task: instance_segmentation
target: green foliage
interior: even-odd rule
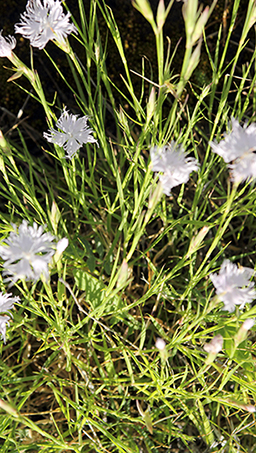
[[[51,281],[33,284],[21,280],[10,290],[21,298],[7,330],[7,343],[1,343],[0,374],[0,444],[2,453],[41,452],[116,452],[201,453],[254,452],[255,438],[254,404],[256,375],[254,363],[255,325],[239,343],[238,334],[244,321],[256,315],[255,305],[229,314],[215,296],[209,275],[217,270],[226,257],[252,269],[255,265],[255,216],[256,190],[253,182],[232,186],[225,163],[210,150],[209,141],[221,138],[231,116],[243,121],[255,121],[255,55],[237,72],[247,41],[247,36],[256,19],[254,2],[250,0],[236,54],[229,62],[227,57],[239,11],[240,0],[233,1],[229,27],[224,39],[221,24],[217,31],[215,48],[210,44],[204,29],[216,6],[202,10],[194,0],[187,0],[183,5],[186,39],[181,75],[174,73],[173,62],[176,43],[165,46],[164,22],[171,19],[172,0],[167,6],[160,0],[155,19],[148,0],[134,0],[133,4],[151,25],[156,41],[157,69],[149,74],[143,59],[141,75],[135,72],[126,57],[125,47],[112,11],[103,0],[91,0],[89,12],[85,10],[83,0],[78,0],[79,9],[78,34],[63,51],[72,72],[74,83],[66,82],[65,74],[48,51],[43,49],[64,82],[80,113],[87,116],[100,146],[86,144],[71,161],[64,158],[64,148],[44,142],[39,158],[31,153],[21,125],[15,142],[10,135],[0,136],[0,231],[2,240],[8,236],[12,223],[20,224],[22,219],[42,225],[58,238],[67,237],[70,244],[61,257],[53,259],[50,270]],[[174,188],[171,197],[164,196],[151,169],[149,150],[154,145],[163,146],[172,140],[178,141],[201,165],[198,175],[193,172],[188,183]],[[28,68],[16,58],[12,63],[23,68],[21,73],[31,82],[34,97],[42,104],[47,120],[45,131],[59,118],[60,102],[57,95],[51,100],[44,91],[35,67]],[[123,67],[123,89],[108,75],[108,41],[103,42],[99,21],[103,21],[118,50]],[[200,86],[191,78],[200,61],[202,44],[208,57],[211,75],[209,84]],[[203,348],[217,333],[224,337],[223,349],[207,362],[207,353]],[[166,342],[165,355],[154,346],[158,336]],[[80,61],[74,50],[78,45],[84,49],[84,60]],[[140,91],[135,88],[134,77],[140,80]],[[1,291],[8,291],[1,275]]]

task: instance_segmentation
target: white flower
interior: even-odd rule
[[[213,284],[216,289],[216,292],[222,302],[224,302],[224,309],[230,312],[234,311],[235,305],[239,305],[240,309],[244,307],[245,303],[250,303],[254,300],[256,296],[256,292],[254,288],[254,283],[249,281],[255,270],[245,267],[239,267],[228,260],[224,260],[220,269],[219,275],[215,274],[211,274],[210,278]]]
[[[9,324],[10,317],[8,316],[0,316],[0,332],[2,336],[2,338],[5,344],[6,340],[6,324],[10,325]]]
[[[16,282],[17,280],[22,279],[37,281],[42,274],[47,280],[49,276],[48,264],[54,253],[52,241],[56,238],[49,233],[43,233],[43,226],[39,226],[35,223],[31,226],[29,226],[27,221],[24,220],[17,230],[17,225],[13,225],[14,230],[0,247],[0,255],[5,262],[3,275],[9,275],[6,281]]]
[[[12,49],[14,49],[16,45],[16,40],[13,36],[9,36],[4,38],[2,35],[2,30],[0,33],[0,57],[7,57],[7,58],[11,57],[12,53]]]
[[[15,25],[15,32],[22,34],[23,37],[29,39],[31,46],[43,49],[49,40],[55,40],[61,44],[64,43],[64,39],[72,32],[77,33],[76,27],[68,21],[71,15],[69,12],[65,15],[60,0],[43,0],[43,5],[41,0],[28,0],[26,7],[26,11],[21,16],[21,22]]]
[[[235,118],[231,118],[232,130],[230,133],[224,133],[225,138],[218,143],[214,142],[210,142],[212,149],[212,151],[220,155],[226,163],[233,162],[227,166],[231,171],[231,177],[232,181],[239,184],[241,182],[249,178],[256,179],[256,154],[253,153],[256,151],[256,124],[252,124],[247,127],[246,123],[243,128]]]
[[[84,144],[88,143],[94,143],[98,144],[97,141],[91,134],[93,130],[87,126],[88,117],[84,116],[78,119],[78,115],[69,114],[65,107],[62,114],[56,123],[56,127],[62,131],[58,131],[51,127],[48,134],[44,132],[44,136],[48,142],[54,143],[65,149],[67,155],[66,158],[72,159],[76,153],[79,148]]]
[[[169,196],[172,188],[178,185],[185,183],[189,180],[189,176],[192,171],[198,171],[199,164],[195,158],[190,157],[186,157],[187,155],[184,150],[182,146],[177,144],[173,141],[171,143],[161,148],[155,147],[151,148],[150,153],[151,158],[152,162],[152,171],[156,172],[160,172],[164,173],[159,177],[163,188],[163,192],[168,196]]]
[[[12,294],[3,294],[1,291],[0,294],[0,313],[2,313],[7,312],[13,308],[14,304],[14,303],[18,303],[20,300],[19,296],[16,296],[12,297]]]

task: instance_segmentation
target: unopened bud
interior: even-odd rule
[[[254,2],[254,6],[253,4],[251,11],[249,12],[249,8],[248,7],[247,16],[248,14],[249,13],[249,15],[248,27],[247,32],[248,32],[251,27],[255,24],[256,20],[256,2]]]
[[[57,245],[56,249],[57,247],[57,252],[60,254],[62,254],[67,247],[69,242],[67,238],[62,238],[62,239],[58,241]]]
[[[201,48],[202,43],[202,39],[201,37],[197,45],[190,58],[190,60],[185,74],[184,75],[185,80],[189,80],[190,77],[192,73],[197,66],[199,62],[200,58]]]
[[[239,329],[237,333],[234,338],[234,342],[235,348],[246,339],[248,331],[249,330],[251,329],[254,324],[254,319],[249,318],[249,319],[246,320]]]
[[[99,62],[100,56],[100,49],[98,45],[96,45],[95,48],[95,55],[97,63]]]
[[[193,237],[189,246],[189,249],[187,253],[186,257],[188,257],[200,248],[201,245],[204,238],[208,232],[209,231],[209,227],[205,226],[199,231],[199,233]]]
[[[121,106],[120,107],[120,111],[119,109],[118,117],[120,125],[127,134],[131,133],[130,132],[129,126],[126,114],[125,113]]]
[[[20,416],[19,415],[16,409],[11,406],[9,405],[11,404],[6,403],[4,400],[0,399],[0,409],[4,410],[6,412],[12,416],[16,417]]]
[[[186,27],[187,35],[191,36],[194,29],[197,18],[197,16],[198,0],[184,0],[184,3],[182,8],[182,12],[184,19]]]
[[[163,190],[162,185],[159,181],[156,187],[153,192],[153,193],[150,194],[149,199],[148,206],[148,210],[150,211],[155,208],[155,207],[161,198],[162,194],[163,194]]]
[[[158,8],[157,10],[156,21],[158,29],[159,30],[161,30],[165,22],[165,7],[164,0],[159,0]]]
[[[230,404],[231,404],[237,407],[249,412],[250,413],[254,413],[256,410],[255,406],[253,405],[241,403],[241,402],[233,400],[228,400]]]
[[[59,240],[56,246],[56,254],[55,252],[54,259],[55,263],[57,263],[60,259],[62,254],[67,247],[68,245],[68,239],[66,238],[62,238],[64,239]]]
[[[149,122],[153,115],[155,110],[155,89],[156,88],[152,87],[149,98],[147,106],[147,117],[146,119],[147,123]]]
[[[4,136],[1,130],[0,131],[0,149],[4,151],[5,152],[9,152],[11,151],[9,145]]]
[[[119,273],[119,274],[116,285],[118,289],[118,287],[122,287],[125,283],[127,281],[128,277],[129,270],[127,261],[125,260],[123,260]]]
[[[217,354],[222,350],[223,344],[223,338],[221,334],[217,334],[210,342],[205,344],[204,347],[203,347],[206,352],[211,353],[216,355]]]
[[[160,350],[162,351],[164,350],[166,346],[166,342],[162,339],[161,338],[157,338],[155,343],[155,347]]]
[[[251,318],[249,318],[245,321],[244,322],[241,328],[246,331],[250,330],[253,326],[255,322],[255,320]]]
[[[157,337],[155,345],[156,347],[159,351],[161,359],[164,363],[167,361],[168,357],[168,350],[166,348],[166,342],[162,339]]]
[[[50,216],[51,223],[53,227],[54,233],[57,234],[57,229],[59,221],[61,217],[61,214],[59,209],[58,206],[54,200],[53,200],[51,209]]]
[[[154,19],[153,13],[149,2],[148,0],[132,0],[132,4],[144,17],[151,25],[155,24]]]
[[[204,11],[201,14],[199,18],[196,23],[191,39],[191,46],[194,46],[203,33],[204,27],[209,17],[209,7],[206,7]]]
[[[206,361],[206,365],[210,365],[215,359],[218,353],[222,350],[223,344],[223,339],[222,335],[218,334],[210,341],[210,342],[204,345],[204,350],[209,353],[208,354]]]
[[[244,411],[245,410],[251,413],[254,413],[256,410],[255,406],[251,405],[244,405],[243,409],[244,407]]]

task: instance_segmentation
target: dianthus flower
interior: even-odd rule
[[[16,296],[12,297],[12,294],[3,294],[1,291],[0,293],[0,313],[8,312],[13,308],[14,304],[14,303],[18,303],[20,300],[19,296]]]
[[[228,260],[224,260],[220,269],[219,276],[215,273],[210,275],[210,278],[213,284],[216,289],[216,293],[221,301],[224,302],[224,309],[230,312],[234,311],[235,305],[239,305],[239,308],[243,308],[246,303],[251,303],[256,297],[256,292],[254,288],[254,283],[249,280],[253,276],[254,270],[246,267],[239,267]]]
[[[30,0],[26,4],[26,11],[21,16],[21,22],[15,25],[15,32],[22,34],[23,37],[29,39],[31,46],[43,49],[49,40],[54,40],[61,44],[63,44],[66,37],[72,32],[77,33],[75,25],[69,22],[71,14],[68,12],[65,16],[60,0],[42,0]]]
[[[2,30],[0,33],[0,57],[5,57],[10,58],[12,55],[12,50],[15,48],[16,44],[16,39],[12,36],[8,36],[4,38],[2,35]]]
[[[173,140],[171,143],[161,148],[155,147],[151,148],[150,153],[152,164],[152,171],[157,172],[161,172],[164,174],[160,174],[159,178],[163,188],[163,192],[169,197],[172,188],[181,184],[185,183],[189,180],[189,176],[192,171],[198,171],[199,164],[195,158],[191,157],[187,157],[186,158],[187,154],[184,150],[182,145],[178,145]]]
[[[71,159],[74,157],[78,150],[83,144],[90,143],[96,143],[97,145],[97,140],[92,136],[93,130],[87,126],[88,117],[84,116],[78,119],[78,115],[71,114],[70,115],[65,107],[60,117],[56,123],[56,127],[61,130],[60,131],[50,128],[48,133],[44,132],[44,136],[48,142],[54,143],[61,147],[63,147],[66,153],[66,158]]]
[[[5,344],[6,342],[6,324],[10,325],[9,324],[10,317],[8,316],[0,316],[0,332],[2,336],[2,338],[4,342]]]
[[[244,125],[243,127],[239,125],[239,123],[235,118],[231,118],[232,131],[228,133],[224,133],[224,139],[218,143],[215,141],[210,143],[213,152],[218,154],[223,158],[225,162],[229,164],[228,167],[231,172],[231,180],[238,184],[250,178],[255,179],[256,177],[256,124]]]
[[[16,296],[12,297],[12,294],[4,294],[0,291],[0,313],[4,313],[6,312],[12,316],[12,315],[9,310],[13,309],[14,303],[19,303],[20,299],[18,296]],[[0,316],[0,332],[2,335],[2,339],[4,340],[4,344],[6,341],[6,324],[10,325],[9,324],[8,320],[9,321],[10,317],[8,316]]]
[[[49,233],[43,233],[43,226],[39,226],[35,223],[31,226],[29,226],[27,221],[24,219],[20,226],[13,225],[14,230],[0,247],[0,255],[5,262],[3,263],[4,270],[3,275],[9,276],[6,281],[16,282],[17,280],[22,279],[36,281],[43,275],[47,280],[49,277],[48,265],[52,257],[55,252],[53,248],[54,244],[52,242],[55,238]]]

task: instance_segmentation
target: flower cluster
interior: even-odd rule
[[[45,280],[49,280],[49,264],[57,249],[55,257],[60,255],[67,245],[68,241],[65,237],[56,245],[54,236],[49,233],[45,233],[43,226],[39,226],[35,223],[31,226],[24,219],[20,226],[13,225],[13,230],[0,247],[0,256],[3,260],[3,274],[12,285],[21,279],[37,282],[42,276]],[[42,50],[51,39],[64,49],[67,38],[71,33],[77,33],[77,28],[70,21],[71,13],[65,14],[60,0],[28,0],[25,11],[21,16],[20,23],[15,25],[15,32],[30,40],[30,45]],[[231,118],[231,132],[224,134],[224,139],[219,142],[213,141],[210,144],[213,152],[221,156],[228,165],[232,181],[237,184],[249,179],[256,179],[256,124],[241,126],[235,118]],[[182,145],[172,141],[163,147],[153,146],[150,151],[152,171],[158,173],[161,186],[158,186],[160,192],[170,196],[172,188],[188,182],[191,173],[199,170],[199,162],[193,157],[189,157]],[[246,303],[251,303],[256,297],[254,283],[250,281],[254,271],[246,267],[239,267],[226,259],[222,264],[219,274],[211,274],[210,278],[216,290],[217,297],[224,303],[224,309],[230,312],[234,312],[236,304],[241,310]],[[56,128],[51,127],[48,131],[43,134],[46,140],[63,148],[67,159],[72,159],[83,145],[87,143],[99,144],[93,135],[94,131],[87,125],[88,117],[70,114],[65,106],[56,124]],[[16,39],[11,36],[4,38],[0,31],[0,57],[6,57],[15,62],[12,50],[16,47]],[[15,303],[19,303],[19,297],[0,293],[0,313],[9,313]],[[204,347],[209,354],[216,354],[222,349],[223,339],[218,334],[211,342]],[[6,326],[9,322],[10,316],[0,316],[0,332],[5,342]],[[250,320],[242,325],[239,339],[243,337],[245,331],[253,325],[254,320]],[[165,351],[165,342],[161,339],[157,339],[156,346],[161,352]]]
[[[224,133],[224,139],[218,143],[214,141],[210,143],[212,148],[212,151],[220,155],[228,165],[231,172],[231,178],[234,183],[238,184],[250,178],[255,179],[256,177],[256,124],[252,124],[248,126],[245,124],[243,128],[235,118],[231,118],[232,130],[230,133]]]
[[[77,34],[77,30],[73,23],[69,22],[71,14],[68,12],[65,16],[60,0],[43,0],[43,4],[41,0],[29,0],[26,6],[26,11],[21,16],[21,22],[15,25],[15,32],[22,34],[23,37],[29,39],[31,46],[43,49],[49,40],[54,40],[61,44],[62,44],[67,36],[73,32]]]
[[[47,140],[49,142],[56,144],[61,147],[63,147],[66,152],[66,159],[72,159],[75,155],[80,147],[84,144],[89,143],[94,143],[98,144],[96,139],[92,136],[93,130],[87,126],[88,117],[84,116],[78,119],[78,115],[71,114],[70,115],[65,107],[60,117],[56,123],[56,127],[61,130],[60,131],[50,128],[49,133],[44,132],[44,136]]]
[[[224,309],[230,312],[234,311],[236,305],[238,305],[240,309],[243,308],[246,303],[251,303],[256,297],[256,292],[254,288],[254,283],[249,280],[253,276],[254,270],[246,267],[239,267],[228,260],[224,260],[221,266],[219,274],[211,274],[210,278],[216,290],[216,293],[221,301],[224,303]]]
[[[185,183],[189,180],[189,176],[192,171],[198,171],[199,164],[196,159],[192,157],[188,157],[183,148],[181,144],[180,146],[173,141],[171,143],[161,148],[155,147],[151,148],[150,153],[152,164],[152,171],[157,172],[161,172],[159,178],[163,188],[163,192],[169,197],[172,188],[178,185]]]
[[[20,300],[21,299],[17,296],[12,297],[12,294],[4,294],[0,291],[0,313],[6,313],[6,312],[11,315],[10,310],[14,307],[14,303],[19,303]],[[8,316],[1,316],[0,314],[0,332],[4,341],[5,344],[6,340],[6,325],[9,324],[10,317]]]

